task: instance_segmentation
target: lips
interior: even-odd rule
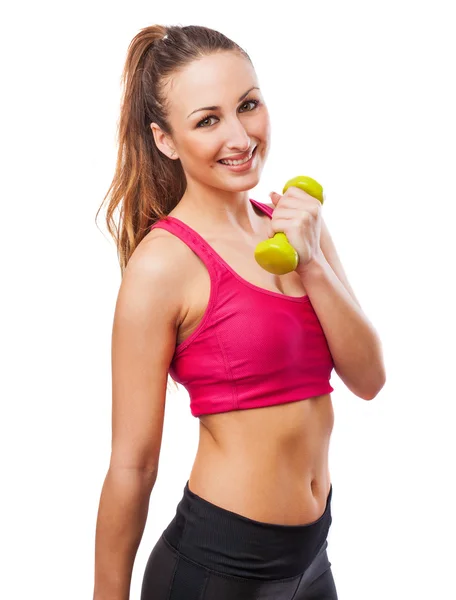
[[[258,146],[254,146],[253,149],[248,151],[242,155],[235,157],[225,158],[221,159],[218,161],[216,162],[220,162],[223,160],[231,160],[235,161],[242,160],[253,154],[253,152],[256,148]]]

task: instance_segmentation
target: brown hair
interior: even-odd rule
[[[167,102],[165,87],[173,75],[193,61],[214,53],[226,51],[238,52],[251,62],[250,57],[240,46],[218,31],[202,26],[171,26],[154,25],[142,28],[129,44],[121,80],[123,87],[120,115],[117,132],[118,150],[115,171],[111,184],[96,215],[110,196],[105,219],[108,230],[115,241],[122,276],[129,260],[135,249],[154,223],[168,214],[176,206],[186,190],[186,179],[180,160],[173,160],[164,155],[156,146],[150,124],[155,121],[163,132],[172,138],[173,131],[169,122],[169,106]],[[114,214],[119,208],[119,227],[115,225]]]

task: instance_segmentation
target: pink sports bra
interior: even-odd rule
[[[202,319],[192,334],[176,347],[169,369],[172,378],[185,387],[189,394],[191,415],[195,416],[268,406],[297,401],[334,391],[329,381],[334,365],[323,330],[308,296],[293,297],[259,287],[241,278],[196,231],[175,217],[169,216],[157,221],[151,228],[159,227],[167,230],[181,239],[196,253],[208,269],[211,285],[209,301]],[[250,201],[271,217],[273,209],[251,198]]]

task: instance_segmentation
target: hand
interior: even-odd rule
[[[298,266],[295,271],[302,275],[316,262],[322,259],[322,253],[320,245],[321,223],[321,214],[322,206],[320,201],[297,187],[291,185],[282,196],[274,191],[270,193],[271,201],[275,206],[270,223],[270,239],[277,232],[283,232],[298,254],[299,258]]]

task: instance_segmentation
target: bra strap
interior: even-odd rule
[[[272,214],[274,209],[265,204],[255,200],[251,199],[249,200],[254,204],[270,217],[272,217]]]
[[[179,220],[174,218],[166,217],[161,219],[151,226],[150,230],[158,227],[166,230],[173,234],[180,239],[198,255],[207,268],[212,279],[218,282],[220,270],[218,261],[214,255],[211,248],[199,234],[187,226]]]

